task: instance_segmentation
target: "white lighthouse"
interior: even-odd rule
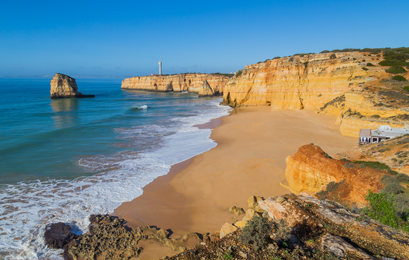
[[[158,61],[159,67],[159,75],[162,75],[162,66],[161,57],[159,63]]]

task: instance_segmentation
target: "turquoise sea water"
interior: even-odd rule
[[[121,90],[121,79],[77,79],[79,90],[85,94],[95,94],[96,98],[72,99],[49,99],[50,78],[0,78],[0,258],[40,259],[52,257],[59,258],[60,251],[47,249],[44,244],[42,236],[46,224],[61,221],[68,223],[79,232],[86,232],[87,218],[90,214],[111,212],[124,201],[128,201],[140,195],[143,187],[157,177],[167,173],[171,165],[187,159],[212,148],[216,145],[209,137],[211,130],[205,129],[200,130],[193,126],[227,114],[228,108],[219,106],[220,98],[198,98],[196,94],[188,93],[161,93]]]

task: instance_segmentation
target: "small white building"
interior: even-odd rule
[[[387,139],[390,139],[399,136],[407,134],[409,134],[409,130],[407,125],[405,128],[392,128],[388,125],[381,125],[377,130],[367,129],[361,129],[359,136],[359,145],[373,143],[378,143]]]

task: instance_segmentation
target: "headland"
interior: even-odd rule
[[[157,75],[136,77],[128,78],[123,80],[121,88],[125,89],[144,90],[162,92],[183,92],[185,91],[193,93],[197,93],[201,96],[215,96],[222,95],[224,88],[232,75],[227,74],[213,73],[215,74],[193,73],[182,73],[184,74],[166,75]]]

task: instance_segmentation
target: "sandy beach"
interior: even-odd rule
[[[169,174],[158,178],[144,188],[144,194],[130,202],[123,203],[114,213],[127,221],[129,226],[152,225],[167,229],[171,229],[173,238],[181,237],[188,232],[196,232],[203,233],[217,231],[225,223],[234,221],[234,215],[227,210],[233,205],[246,208],[246,201],[250,196],[255,195],[266,197],[284,194],[291,192],[279,184],[285,180],[286,157],[295,153],[300,146],[311,143],[317,144],[330,155],[348,150],[357,145],[357,139],[340,135],[339,126],[335,124],[335,117],[326,115],[318,115],[311,111],[284,111],[274,112],[268,107],[258,107],[256,108],[242,108],[234,109],[229,116],[224,117],[220,120],[215,120],[201,127],[215,127],[210,137],[219,144],[215,148],[186,161],[173,166]],[[152,259],[178,253],[159,245],[153,245],[141,254],[140,259]]]

